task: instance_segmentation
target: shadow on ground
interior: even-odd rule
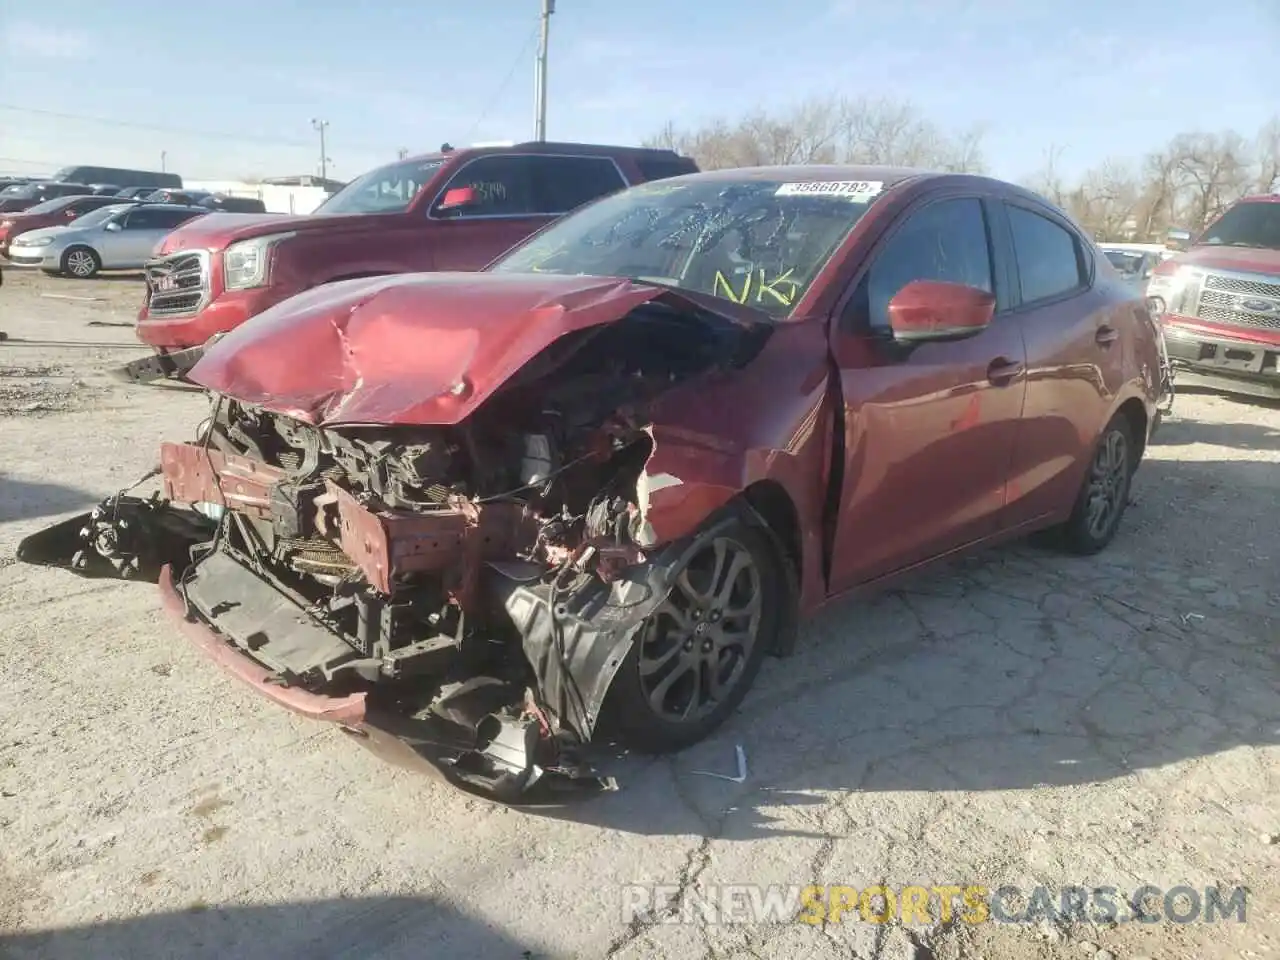
[[[430,899],[409,897],[357,897],[265,906],[195,909],[37,933],[0,937],[0,957],[4,960],[162,960],[227,960],[401,960],[417,960],[424,957],[465,960],[536,960],[542,955],[513,941],[487,922],[464,915],[452,907]]]
[[[609,769],[619,780],[620,792],[538,814],[645,834],[705,832],[729,839],[823,834],[783,828],[769,808],[824,805],[832,792],[991,791],[1095,784],[1236,748],[1280,744],[1280,647],[1280,587],[1273,572],[1277,544],[1257,541],[1257,509],[1274,501],[1275,463],[1152,460],[1145,464],[1121,534],[1108,550],[1092,558],[1071,557],[1022,544],[944,565],[874,599],[838,602],[807,624],[794,657],[769,661],[739,714],[711,739],[671,759],[617,758]],[[694,772],[735,775],[737,744],[744,746],[749,772],[741,785]]]
[[[1280,431],[1268,425],[1244,422],[1232,423],[1209,423],[1175,417],[1165,422],[1151,440],[1152,447],[1162,447],[1202,443],[1244,450],[1263,451],[1280,450]],[[1266,405],[1270,401],[1258,400],[1257,404]],[[1280,403],[1271,403],[1275,408],[1280,408]]]
[[[0,472],[0,523],[57,515],[79,509],[87,509],[102,499],[101,494],[96,495],[77,488],[56,484],[18,480]]]

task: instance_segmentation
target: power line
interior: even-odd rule
[[[523,46],[515,58],[505,78],[495,94],[487,104],[464,138],[464,142],[469,142],[476,131],[508,88],[514,76],[522,61],[534,43],[539,38],[541,31],[541,21],[531,31]]]
[[[308,148],[313,145],[307,142],[249,135],[242,135],[216,131],[202,131],[107,118],[67,113],[0,103],[0,110],[61,119],[97,123],[103,125],[165,133],[212,140],[216,139],[249,143],[257,143]]]
[[[0,163],[7,163],[31,166],[47,167],[52,168],[54,164],[44,161],[40,161],[28,159],[5,157],[0,157]]]

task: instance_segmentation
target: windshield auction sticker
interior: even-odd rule
[[[884,184],[880,181],[810,181],[785,183],[781,184],[775,192],[775,196],[827,196],[851,200],[857,202],[866,202],[883,191]]]

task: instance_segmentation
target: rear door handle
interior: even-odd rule
[[[1107,346],[1119,339],[1119,333],[1115,329],[1108,325],[1103,325],[1097,328],[1095,339],[1098,344],[1103,346]]]
[[[987,374],[989,382],[997,386],[1006,386],[1024,373],[1025,367],[1023,363],[1000,357],[992,361],[988,368]]]

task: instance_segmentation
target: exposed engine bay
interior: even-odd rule
[[[566,334],[541,351],[470,417],[456,425],[319,427],[217,394],[192,443],[165,443],[160,456],[161,493],[149,499],[123,493],[105,500],[92,514],[52,527],[22,542],[20,559],[67,567],[83,575],[160,580],[165,566],[190,621],[200,621],[270,674],[270,683],[327,699],[366,695],[366,717],[387,716],[400,737],[431,751],[455,781],[510,800],[543,778],[599,783],[580,748],[593,738],[612,679],[645,620],[662,601],[684,544],[655,539],[638,489],[653,448],[648,411],[653,401],[683,381],[743,365],[759,352],[771,330],[652,301],[614,322]]]

